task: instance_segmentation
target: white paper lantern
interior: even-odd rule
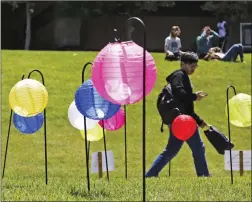
[[[73,101],[69,107],[68,112],[68,118],[72,126],[80,130],[84,130],[84,117],[78,110],[75,104],[75,101]],[[88,130],[93,128],[98,124],[99,120],[93,120],[86,117],[86,124],[87,130]]]

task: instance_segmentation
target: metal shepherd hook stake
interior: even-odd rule
[[[48,174],[47,157],[47,136],[46,119],[46,107],[44,110],[44,139],[45,155],[45,180],[46,186],[48,183]],[[5,153],[4,166],[3,170],[2,179],[4,176],[6,163],[7,155],[8,145],[10,133],[11,123],[13,111],[11,109],[9,124],[8,134],[7,138],[6,149]],[[33,72],[37,72],[41,75],[42,81],[42,83],[45,87],[44,77],[41,71],[34,69],[36,70],[32,70],[29,74],[28,77],[29,79],[31,75]],[[22,78],[23,81],[25,75],[23,75]]]
[[[122,32],[123,34],[127,23],[133,20],[139,21],[142,26],[144,30],[144,34],[143,39],[144,40],[143,47],[143,87],[143,97],[142,114],[143,114],[142,121],[143,125],[142,126],[142,150],[143,156],[142,161],[143,171],[142,169],[143,185],[143,201],[146,201],[146,190],[145,173],[146,167],[145,163],[146,159],[145,160],[146,148],[145,146],[146,142],[145,138],[146,130],[146,29],[145,25],[141,19],[136,17],[131,17],[124,23]]]
[[[84,115],[84,128],[85,142],[86,164],[87,177],[87,181],[88,191],[90,191],[90,181],[89,164],[89,157],[90,145],[90,141],[87,140],[87,135],[86,122],[86,118]],[[107,176],[108,181],[109,179],[108,165],[107,156],[106,143],[105,132],[104,127],[103,130],[103,136],[104,142],[105,158],[106,164]],[[84,74],[87,66],[89,65],[93,65],[93,63],[91,62],[87,62],[84,66],[82,70],[82,85],[84,82]],[[103,119],[102,121],[103,125],[104,125]]]
[[[231,142],[231,135],[230,124],[230,120],[229,105],[229,89],[232,88],[233,88],[234,93],[236,96],[236,90],[234,86],[230,85],[230,87],[229,85],[226,91],[227,105],[228,124],[228,128],[229,142],[229,146]],[[233,184],[233,174],[232,163],[232,159],[231,146],[229,150],[230,152],[230,162],[231,174],[230,172],[231,176],[231,184]]]
[[[2,175],[2,180],[4,177],[6,164],[7,156],[9,141],[10,132],[12,120],[13,111],[11,108],[10,114],[9,125],[8,129],[8,133],[6,143],[5,155],[4,162],[3,170]],[[21,79],[22,80],[23,80],[25,75],[23,75]]]

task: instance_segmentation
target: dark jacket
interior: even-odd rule
[[[194,118],[198,125],[201,125],[203,121],[194,111],[194,101],[195,101],[197,97],[195,93],[193,93],[193,92],[190,80],[188,76],[184,70],[180,69],[181,70],[177,70],[171,74],[166,78],[166,81],[171,84],[171,87],[174,98],[178,104],[180,111],[182,114],[186,114],[191,116]]]

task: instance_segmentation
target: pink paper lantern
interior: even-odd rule
[[[119,129],[124,125],[125,121],[124,115],[126,114],[124,112],[121,108],[115,115],[108,119],[102,121],[101,119],[99,122],[98,122],[100,126],[106,129],[107,130],[114,131]],[[104,122],[104,127],[103,125]]]
[[[110,43],[101,50],[96,57],[93,64],[92,71],[92,77],[93,83],[96,89],[101,96],[105,99],[113,103],[123,105],[131,104],[135,103],[139,101],[143,98],[143,48],[131,41],[126,42],[120,42]],[[154,60],[150,53],[146,52],[146,96],[150,93],[154,86],[156,80],[157,72]]]

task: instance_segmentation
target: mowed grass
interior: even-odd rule
[[[44,74],[46,87],[49,94],[49,100],[47,109],[48,185],[45,185],[44,156],[44,143],[43,128],[34,135],[23,135],[16,130],[12,124],[5,175],[2,181],[2,200],[11,201],[65,201],[69,200],[76,201],[136,201],[142,200],[142,101],[136,104],[127,106],[127,136],[128,158],[128,180],[125,179],[124,154],[124,129],[106,133],[107,149],[113,151],[115,160],[115,171],[110,172],[110,181],[106,181],[106,172],[100,180],[96,174],[91,174],[91,192],[88,193],[87,188],[84,143],[79,131],[71,126],[68,120],[67,112],[69,106],[74,99],[75,92],[81,84],[81,75],[83,64],[93,60],[98,52],[66,52],[10,51],[4,50],[2,54],[2,145],[2,167],[3,169],[4,156],[10,112],[8,97],[10,90],[21,78],[23,74],[27,77],[29,72],[36,68]],[[153,201],[249,201],[251,197],[251,172],[246,171],[241,178],[238,171],[234,171],[234,184],[230,185],[230,172],[224,170],[224,156],[218,154],[206,138],[201,129],[201,136],[206,146],[206,155],[212,178],[197,178],[190,149],[185,143],[178,155],[172,160],[171,177],[168,176],[168,165],[160,174],[160,178],[146,179],[146,200]],[[190,77],[194,86],[194,91],[203,90],[209,94],[207,98],[195,104],[196,112],[209,123],[221,130],[224,134],[228,135],[227,118],[225,114],[226,98],[226,87],[231,84],[235,86],[238,93],[244,93],[251,94],[251,54],[245,55],[246,64],[215,61],[210,62],[200,61],[196,73]],[[167,128],[161,134],[160,129],[161,122],[156,107],[157,95],[166,83],[165,77],[179,67],[179,62],[165,62],[163,53],[152,53],[156,63],[158,76],[154,89],[147,97],[146,128],[146,171],[150,166],[157,156],[165,148],[169,135]],[[232,141],[235,145],[234,150],[251,150],[251,128],[239,128],[231,125]],[[104,150],[103,141],[91,142],[91,153]],[[85,72],[85,80],[90,77],[91,67],[90,65]],[[35,73],[30,77],[41,81],[39,74]],[[231,88],[229,97],[233,97],[233,93]]]

